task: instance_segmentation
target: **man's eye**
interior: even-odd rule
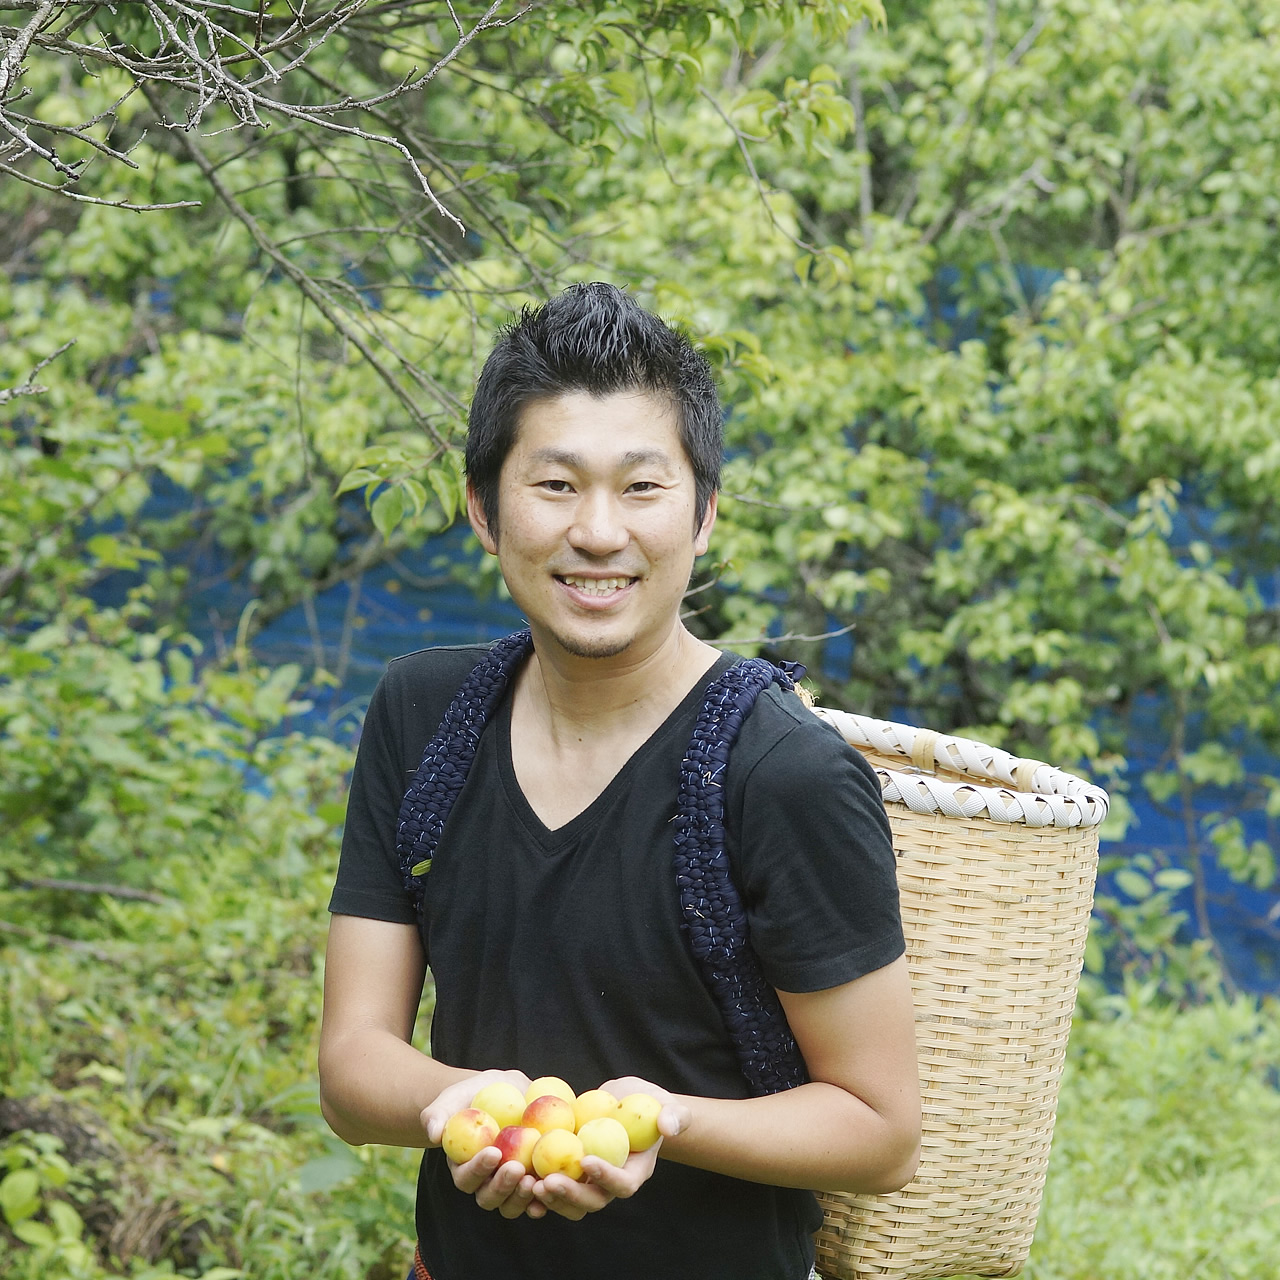
[[[554,493],[566,493],[571,492],[571,486],[568,481],[559,479],[541,481],[541,486]]]
[[[641,492],[641,493],[653,491],[659,487],[655,482],[647,481],[632,482],[628,487],[628,492]]]

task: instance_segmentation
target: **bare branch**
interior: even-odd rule
[[[818,248],[800,239],[781,226],[769,201],[769,195],[757,170],[747,145],[748,137],[733,121],[710,92],[704,86],[699,86],[699,92],[710,104],[732,133],[749,174],[756,188],[762,204],[773,228],[793,244],[807,253],[817,254],[821,252]]]
[[[22,64],[35,37],[48,22],[58,7],[56,0],[43,0],[29,23],[10,44],[0,62],[0,104],[5,101],[21,73]]]
[[[716,647],[725,648],[735,645],[758,644],[773,646],[783,643],[798,642],[816,642],[839,637],[848,634],[857,628],[857,623],[852,623],[839,629],[814,635],[806,635],[791,633],[779,636],[764,635],[724,638],[709,640],[708,643]]]
[[[463,222],[443,205],[432,188],[422,162],[397,135],[372,133],[338,117],[362,113],[427,86],[485,31],[510,25],[540,5],[528,2],[506,17],[499,16],[506,0],[493,0],[468,30],[452,1],[447,4],[459,37],[425,72],[404,77],[394,87],[362,96],[341,91],[335,99],[320,104],[290,101],[278,92],[287,76],[307,64],[325,43],[364,16],[382,19],[386,14],[414,8],[407,2],[373,4],[368,0],[342,0],[320,9],[291,5],[287,19],[271,16],[261,1],[242,6],[209,0],[144,0],[128,6],[76,6],[68,0],[44,0],[5,51],[0,67],[0,135],[0,159],[10,164],[9,174],[68,197],[83,174],[85,160],[68,163],[37,136],[39,130],[70,135],[121,163],[131,164],[126,155],[87,132],[91,126],[113,117],[120,104],[79,125],[52,125],[13,113],[14,88],[24,60],[33,47],[75,58],[83,65],[107,65],[125,73],[133,83],[125,97],[141,86],[167,86],[184,97],[183,128],[197,129],[216,106],[229,110],[233,121],[227,128],[262,127],[283,117],[390,149],[408,164],[421,191],[440,215],[464,232]],[[158,46],[121,40],[99,10],[103,7],[117,19],[144,17]],[[60,183],[42,183],[17,163],[27,156],[42,162],[64,180]],[[68,33],[83,25],[92,14],[101,34],[73,40]],[[74,11],[74,18],[57,30],[57,18]],[[105,201],[140,210],[147,206]]]
[[[156,905],[167,905],[172,901],[157,892],[108,883],[33,877],[22,882],[19,887],[26,889],[41,889],[95,895],[105,895],[121,899],[147,902]]]
[[[33,381],[40,372],[73,345],[76,340],[72,339],[41,360],[31,371],[23,382],[14,387],[0,390],[0,406],[21,396],[45,394],[48,388]]]
[[[173,209],[201,207],[199,201],[186,201],[146,204],[138,204],[122,200],[118,201],[92,196],[69,190],[64,186],[58,186],[41,181],[24,172],[18,170],[7,164],[0,163],[0,172],[6,173],[34,187],[54,193],[64,198],[83,203],[107,206],[133,212],[149,212]]]
[[[111,962],[117,958],[113,953],[89,943],[59,935],[43,933],[37,929],[5,921],[0,921],[0,932],[6,933],[26,939],[32,943],[54,945],[90,955],[103,962]]]
[[[447,448],[449,444],[435,429],[392,371],[384,363],[359,331],[315,279],[285,255],[256,219],[236,197],[188,131],[175,130],[187,152],[228,210],[243,224],[259,247],[307,298],[336,330],[352,343],[405,408],[411,420],[428,432],[440,447]],[[144,86],[144,91],[159,115],[159,107],[149,86]]]
[[[866,126],[866,119],[857,54],[867,28],[867,19],[863,18],[850,33],[850,48],[854,55],[850,71],[850,95],[855,114],[855,147],[859,156],[859,202],[860,230],[863,246],[870,247],[873,236],[872,222],[873,203],[872,176]]]

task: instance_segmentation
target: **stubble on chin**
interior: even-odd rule
[[[577,658],[602,660],[618,656],[626,651],[631,645],[630,637],[620,638],[581,639],[577,637],[555,634],[553,638],[566,653]]]

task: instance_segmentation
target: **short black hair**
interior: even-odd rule
[[[681,440],[695,478],[695,527],[700,525],[712,494],[719,488],[723,443],[723,411],[709,364],[684,334],[647,310],[621,288],[601,282],[578,283],[537,307],[524,307],[517,321],[503,328],[480,373],[470,408],[465,456],[466,472],[493,532],[498,532],[498,484],[501,467],[515,442],[521,411],[530,403],[579,390],[599,397],[638,390],[669,401],[675,412]]]

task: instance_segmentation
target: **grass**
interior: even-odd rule
[[[316,1104],[314,1065],[326,900],[338,844],[333,822],[317,820],[315,778],[332,788],[335,759],[302,753],[292,766],[299,785],[245,796],[214,859],[170,859],[150,879],[164,901],[71,900],[0,891],[0,916],[25,931],[0,936],[0,1280],[156,1280],[179,1275],[214,1280],[401,1280],[410,1259],[415,1153],[370,1148],[351,1151],[327,1133]],[[1180,1010],[1140,991],[1109,997],[1090,990],[1074,1028],[1048,1182],[1026,1280],[1275,1280],[1280,1212],[1280,1017],[1275,1000],[1223,999]]]

